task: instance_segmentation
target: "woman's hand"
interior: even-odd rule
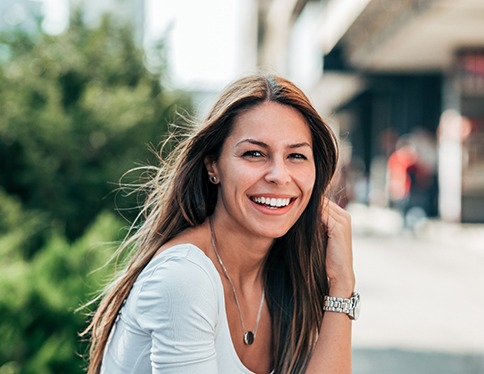
[[[346,211],[325,197],[323,204],[322,220],[328,227],[328,240],[326,254],[326,270],[329,281],[329,295],[338,297],[349,298],[354,291],[355,279],[353,268],[352,243],[351,217]],[[334,313],[326,312],[323,318],[317,343],[305,374],[350,374],[352,370],[351,347],[351,334],[352,322],[345,313]]]
[[[325,198],[323,205],[323,212],[322,217],[328,228],[328,240],[326,256],[326,270],[329,281],[329,291],[331,296],[346,297],[350,297],[354,290],[355,282],[355,277],[353,267],[351,217],[351,215],[335,203]]]

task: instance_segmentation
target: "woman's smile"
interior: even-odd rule
[[[275,215],[279,215],[286,214],[291,208],[296,198],[294,197],[277,196],[266,194],[267,195],[255,196],[251,196],[250,199],[256,209],[264,214]]]

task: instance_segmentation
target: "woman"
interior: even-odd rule
[[[89,373],[347,373],[351,372],[351,322],[357,297],[353,295],[355,280],[352,264],[350,215],[323,196],[337,167],[337,148],[333,134],[301,91],[289,81],[277,76],[254,75],[240,79],[227,87],[201,126],[182,142],[157,174],[144,210],[144,222],[119,250],[131,248],[134,253],[125,271],[103,295],[100,305],[87,331],[91,333]],[[347,298],[343,306],[328,296]]]

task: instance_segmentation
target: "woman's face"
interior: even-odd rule
[[[236,118],[231,133],[224,143],[219,159],[212,163],[207,163],[208,174],[216,176],[219,182],[218,198],[215,213],[223,218],[231,231],[240,231],[245,235],[270,238],[281,237],[293,226],[308,204],[315,181],[315,168],[311,132],[303,116],[294,108],[273,102],[265,102],[248,110]]]

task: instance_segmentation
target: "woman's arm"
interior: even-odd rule
[[[326,258],[326,269],[329,281],[329,296],[333,296],[345,298],[350,298],[354,291],[355,279],[353,267],[351,217],[346,211],[331,201],[327,200],[323,212],[323,220],[328,224],[328,242]],[[320,334],[306,373],[311,374],[351,374],[351,338],[352,322],[346,313],[326,312],[320,330]]]

